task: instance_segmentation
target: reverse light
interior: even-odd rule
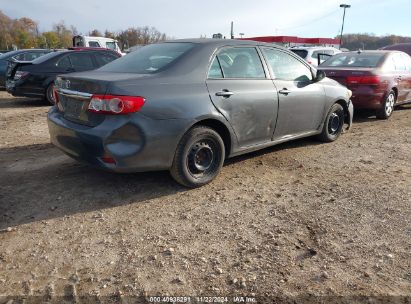
[[[379,76],[350,76],[346,78],[347,84],[353,84],[372,85],[377,85],[381,83],[381,80]]]
[[[16,71],[14,76],[14,80],[17,80],[22,79],[28,76],[29,74],[29,72],[23,71]]]
[[[125,114],[137,112],[144,106],[145,100],[143,97],[135,96],[128,96],[106,95],[93,95],[91,99],[89,104],[88,111],[96,113],[105,114]]]

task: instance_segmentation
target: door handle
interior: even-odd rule
[[[285,88],[283,88],[283,89],[279,91],[279,93],[287,96],[287,95],[291,93],[291,91]]]
[[[215,95],[218,96],[226,98],[228,98],[233,95],[234,95],[234,93],[226,89],[223,90],[219,92],[216,92]]]

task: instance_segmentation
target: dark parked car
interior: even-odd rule
[[[118,172],[128,172],[169,169],[173,177],[180,183],[189,187],[201,186],[211,181],[219,172],[226,158],[245,153],[294,139],[316,135],[321,141],[330,142],[336,140],[342,132],[345,123],[351,126],[353,106],[350,102],[351,91],[332,80],[325,78],[323,72],[318,72],[300,57],[285,49],[267,44],[249,41],[203,39],[199,40],[179,40],[145,46],[95,71],[65,75],[57,78],[56,83],[57,106],[51,108],[48,115],[48,124],[52,143],[73,158],[99,167]]]
[[[31,61],[50,52],[51,52],[51,50],[45,49],[25,49],[21,50],[12,51],[2,54],[0,54],[0,90],[5,90],[5,83],[6,71],[8,63],[9,60],[13,59],[21,61]]]
[[[381,48],[381,50],[392,50],[401,51],[406,53],[411,56],[411,43],[399,43],[397,44],[389,45]]]
[[[395,106],[406,103],[411,102],[411,57],[405,53],[396,51],[387,51],[379,50],[377,51],[370,51],[348,52],[335,55],[319,66],[319,69],[323,70],[328,77],[336,80],[347,87],[353,92],[352,101],[356,109],[372,109],[376,111],[377,118],[386,119],[391,116]]]
[[[115,51],[103,49],[89,49],[81,48],[71,50],[59,51],[47,54],[31,62],[25,62],[13,61],[9,63],[8,69],[6,74],[7,80],[6,86],[8,92],[15,96],[42,97],[48,100],[51,104],[55,103],[53,92],[54,82],[57,75],[74,72],[92,70],[102,66],[122,56]]]

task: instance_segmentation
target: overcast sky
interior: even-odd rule
[[[42,31],[50,30],[53,24],[62,20],[68,25],[74,25],[80,33],[87,34],[91,29],[118,31],[130,27],[147,26],[154,26],[160,31],[176,38],[196,38],[203,34],[209,37],[214,33],[221,33],[229,38],[230,30],[230,22],[234,20],[234,29],[236,37],[240,33],[244,33],[245,37],[275,35],[289,35],[305,37],[333,37],[340,33],[343,10],[338,6],[343,0],[282,0],[219,0],[151,0],[145,1],[137,0],[0,0],[0,11],[13,18],[28,17],[38,22]],[[379,35],[389,34],[406,35],[411,36],[410,0],[348,0],[344,3],[353,5],[347,12],[344,33],[373,33]]]

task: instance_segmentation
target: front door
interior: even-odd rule
[[[273,81],[278,90],[279,96],[279,105],[277,125],[273,137],[274,140],[291,137],[318,130],[321,125],[326,107],[326,102],[324,89],[322,85],[314,82],[312,73],[310,68],[298,58],[288,53],[278,49],[270,48],[263,48],[263,52],[272,71]]]
[[[267,78],[258,52],[255,47],[228,47],[220,50],[215,57],[212,62],[208,76],[207,85],[211,99],[216,108],[220,111],[229,122],[233,128],[238,140],[240,148],[270,141],[275,127],[278,107],[278,95],[274,85],[271,80]]]

